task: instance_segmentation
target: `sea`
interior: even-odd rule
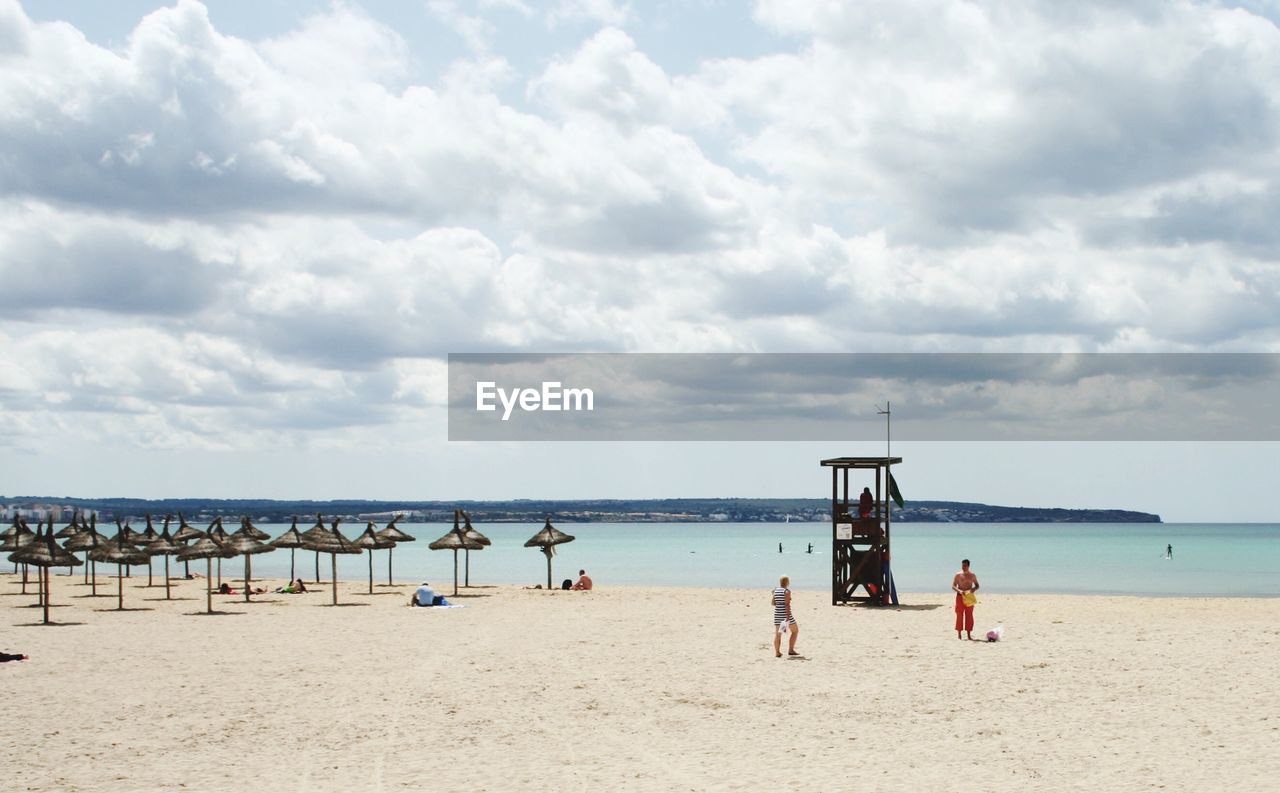
[[[897,523],[892,526],[892,569],[899,592],[946,593],[962,559],[970,559],[984,592],[1254,597],[1280,596],[1280,524],[1173,523],[1169,524],[1045,524]],[[576,540],[559,546],[551,564],[553,584],[587,570],[598,586],[669,586],[719,588],[772,588],[780,575],[790,575],[793,590],[829,590],[832,528],[826,523],[785,523],[627,523],[555,524]],[[541,528],[541,523],[476,524],[493,543],[482,551],[458,554],[459,577],[475,584],[547,584],[546,557],[537,549],[522,544]],[[393,581],[412,585],[425,580],[452,591],[454,552],[429,550],[427,545],[452,528],[444,524],[397,524],[418,541],[397,545],[391,559]],[[290,572],[290,550],[253,556],[253,578],[286,578]],[[339,579],[368,580],[370,557],[366,554],[338,557]],[[298,549],[293,557],[298,576],[315,579],[315,553]],[[378,549],[372,556],[373,583],[377,586],[388,582],[388,551]],[[241,560],[223,561],[224,575],[239,577]],[[321,556],[320,577],[330,577],[330,558]],[[275,537],[288,526],[259,525]],[[192,562],[193,568],[203,571],[204,562]],[[359,530],[343,527],[349,537]]]

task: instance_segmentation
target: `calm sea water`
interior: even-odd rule
[[[946,592],[962,558],[970,558],[986,592],[1071,593],[1216,596],[1280,596],[1280,524],[894,524],[893,561],[896,584],[901,592]],[[789,574],[796,589],[824,590],[830,587],[830,527],[826,524],[565,524],[558,527],[578,538],[560,547],[553,561],[554,582],[575,576],[579,568],[586,568],[598,584],[715,587],[772,587],[780,574]],[[522,545],[542,524],[490,524],[477,526],[494,544],[471,555],[471,584],[546,584],[545,556]],[[401,528],[419,539],[394,549],[394,572],[397,583],[452,582],[453,552],[428,550],[426,545],[450,529],[447,525],[401,524]],[[285,578],[289,573],[289,551],[283,550],[254,557],[254,576]],[[339,578],[364,581],[368,575],[368,554],[338,557]],[[373,552],[374,583],[387,581],[387,551]],[[314,553],[297,551],[298,570],[308,581],[314,577]],[[239,574],[240,560],[224,561],[224,572]],[[329,576],[329,556],[321,558],[321,577]],[[260,526],[275,536],[287,526]],[[1174,545],[1173,559],[1164,558],[1167,544]]]

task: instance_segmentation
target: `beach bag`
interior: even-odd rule
[[[987,632],[986,637],[988,642],[992,642],[1001,641],[1003,637],[1004,629],[1002,624],[999,624],[995,627]]]
[[[976,605],[977,602],[976,595],[973,591],[967,591],[962,594],[962,602],[964,606],[969,607]]]

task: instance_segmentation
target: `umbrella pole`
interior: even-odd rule
[[[336,606],[338,602],[337,595],[336,572],[336,553],[331,553],[332,575],[332,604]]]
[[[207,613],[212,614],[212,557],[206,557],[207,566],[206,583],[207,607]]]
[[[552,570],[551,555],[548,551],[546,554],[547,558],[547,588],[550,589],[552,588]]]
[[[290,585],[292,585],[295,580],[294,569],[295,571],[294,564],[296,548],[290,548],[291,554],[291,564]]]
[[[87,549],[85,552],[85,579],[84,583],[88,585],[90,578],[90,564],[89,553]]]
[[[373,561],[372,548],[369,548],[369,555],[368,569],[369,573],[369,595],[373,594]]]
[[[250,600],[251,584],[250,586],[251,568],[250,554],[245,553],[245,578],[244,587],[245,601],[247,604]]]
[[[453,596],[458,596],[458,562],[456,549],[453,550],[454,574],[454,587]]]
[[[465,567],[465,573],[464,586],[470,588],[469,579],[469,549],[464,549]]]
[[[22,594],[27,594],[28,572],[28,567],[26,563],[23,563],[22,568]]]
[[[91,585],[91,596],[96,598],[96,560],[90,560],[89,564],[92,568]]]
[[[43,608],[43,624],[49,624],[49,574],[52,570],[52,568],[47,568],[45,572],[44,581]]]
[[[389,548],[388,565],[388,586],[392,585],[392,558],[394,546]]]
[[[152,563],[149,558],[148,565],[148,582],[147,587],[149,588],[153,586],[153,567]]]
[[[219,557],[217,565],[217,582],[220,589],[222,581],[221,578],[221,557]]]
[[[315,551],[315,580],[318,585],[321,582],[319,569],[320,559],[320,551]]]
[[[44,586],[43,585],[47,569],[42,567],[37,567],[37,605],[43,605],[45,594]]]
[[[165,557],[165,576],[166,600],[171,599],[171,589],[169,571],[169,558],[167,554]]]
[[[190,579],[189,560],[184,560],[184,579]]]
[[[131,578],[131,566],[129,565],[125,565],[125,576]]]
[[[123,583],[124,575],[120,565],[118,563],[118,606],[117,610],[123,610],[123,602],[122,598],[123,588]]]

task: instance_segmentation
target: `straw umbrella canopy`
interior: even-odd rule
[[[271,539],[270,535],[254,526],[248,516],[243,516],[241,520],[241,528],[235,533],[244,533],[256,540],[261,542],[265,542]]]
[[[179,525],[179,529],[173,536],[173,541],[184,546],[191,541],[199,539],[206,535],[202,532],[189,525],[185,520],[183,515],[180,511],[178,514]],[[184,576],[190,579],[189,560],[184,560]]]
[[[336,558],[337,554],[361,554],[362,549],[343,536],[339,530],[340,518],[335,518],[332,523],[332,527],[327,529],[320,524],[302,535],[307,542],[301,547],[321,553],[327,553],[331,555],[332,585],[332,604],[337,606]]]
[[[477,530],[472,526],[469,514],[464,511],[461,512],[465,524],[463,530],[466,537],[480,543],[483,546],[488,546],[492,544],[491,540]],[[465,566],[464,579],[464,586],[469,587],[469,548],[464,551]]]
[[[370,519],[364,532],[351,543],[356,546],[369,551],[369,594],[373,594],[373,557],[372,550],[377,549],[389,549],[394,547],[394,541],[380,537],[376,530],[375,524]]]
[[[429,550],[452,550],[454,565],[454,588],[453,595],[458,596],[458,571],[457,550],[478,550],[484,547],[478,540],[468,539],[465,533],[458,525],[458,511],[455,509],[455,518],[453,528],[443,536],[429,544]]]
[[[552,586],[552,558],[555,546],[561,544],[574,541],[575,537],[564,533],[553,527],[549,515],[543,528],[532,537],[524,543],[524,547],[540,547],[547,558],[547,586],[549,590]]]
[[[251,586],[251,565],[250,556],[275,550],[274,546],[266,544],[255,538],[254,533],[263,534],[250,524],[249,518],[245,515],[242,519],[241,529],[229,536],[223,545],[237,554],[243,555],[245,568],[244,579],[244,587],[245,603],[250,602]]]
[[[55,534],[53,538],[61,540],[67,539],[82,531],[83,529],[78,520],[78,514],[73,514],[72,519],[69,524]]]
[[[96,530],[96,518],[90,518],[93,522],[91,526],[85,528],[80,532],[70,537],[64,542],[63,547],[70,552],[85,551],[86,583],[90,583],[90,574],[92,570],[91,583],[91,597],[97,597],[96,588],[96,561],[91,558],[92,551],[105,539]]]
[[[237,554],[206,535],[207,536],[201,536],[178,552],[177,559],[187,562],[192,559],[205,558],[207,565],[206,579],[207,601],[207,612],[212,614],[212,593],[213,589],[212,580],[212,560],[215,556],[220,559],[225,556],[230,557]]]
[[[165,600],[171,599],[171,588],[169,572],[169,556],[177,554],[183,547],[174,541],[169,532],[170,515],[165,515],[163,529],[156,539],[146,545],[143,549],[151,558],[158,554],[164,556],[165,564],[164,576],[166,593]]]
[[[49,624],[49,573],[51,568],[65,566],[69,567],[83,563],[74,554],[65,550],[55,542],[51,519],[47,531],[42,535],[38,532],[32,540],[10,554],[11,560],[37,566],[43,570],[43,588],[41,600],[43,608],[43,624]]]
[[[124,567],[128,565],[146,564],[150,558],[145,553],[127,542],[124,531],[120,529],[115,536],[100,543],[89,555],[92,560],[110,563],[116,563],[118,567],[118,603],[117,610],[123,610],[123,589]]]
[[[402,531],[395,525],[403,516],[398,514],[386,527],[377,533],[380,538],[391,540],[394,544],[389,548],[388,563],[388,585],[392,585],[392,558],[395,544],[406,542],[414,542],[416,538]]]
[[[297,517],[294,515],[292,527],[278,537],[269,541],[270,545],[277,548],[288,548],[291,552],[290,581],[291,585],[295,579],[294,576],[295,569],[294,562],[294,558],[297,548],[302,547],[303,543],[302,535],[297,531]]]

